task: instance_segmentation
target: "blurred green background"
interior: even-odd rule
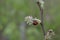
[[[24,39],[27,39],[27,40],[43,40],[43,32],[42,33],[41,26],[40,25],[35,26],[31,25],[29,26],[29,25],[26,25],[26,30],[24,31],[24,27],[22,27],[22,24],[24,25],[22,22],[24,22],[24,18],[25,18],[25,16],[28,16],[30,15],[34,17],[36,17],[40,19],[40,12],[39,12],[39,9],[36,3],[36,0],[0,0],[0,40],[24,40]],[[44,0],[45,1],[45,5],[44,5],[44,27],[45,27],[45,29],[47,31],[48,29],[53,29],[56,35],[55,36],[52,40],[60,40],[60,0]],[[23,35],[23,36],[26,36],[22,38],[21,36]],[[23,28],[21,29],[21,28]],[[21,31],[21,30],[23,30]],[[22,31],[23,31],[23,32]],[[26,33],[26,34],[25,34]],[[26,38],[25,38],[26,37]]]

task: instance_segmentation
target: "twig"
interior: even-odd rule
[[[43,7],[41,7],[41,3],[38,1],[37,3],[39,7],[41,16],[41,24],[42,30],[44,34],[44,38],[45,36],[45,32],[43,20],[44,20],[43,15]]]

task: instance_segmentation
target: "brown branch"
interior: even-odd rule
[[[43,20],[44,20],[43,13],[43,8],[41,6],[40,2],[37,2],[38,5],[40,10],[41,18],[41,24],[42,30],[44,34],[45,37],[45,32]]]

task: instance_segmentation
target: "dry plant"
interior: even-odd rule
[[[29,16],[25,17],[25,20],[27,24],[31,25],[35,25],[40,24],[44,35],[44,40],[47,40],[52,39],[52,38],[55,34],[53,30],[54,29],[50,29],[46,32],[45,33],[44,23],[43,19],[44,21],[43,13],[44,5],[44,1],[42,0],[37,0],[37,4],[40,10],[40,12],[41,20],[40,20],[36,18],[31,17],[33,16]]]

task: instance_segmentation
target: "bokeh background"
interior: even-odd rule
[[[40,25],[35,25],[37,26],[31,25],[26,25],[24,22],[24,20],[25,16],[29,16],[30,15],[34,17],[36,17],[40,19],[40,12],[38,7],[36,3],[36,0],[0,0],[0,40],[43,40],[44,38],[43,37],[43,33]],[[44,8],[44,26],[46,31],[49,29],[53,29],[56,35],[54,36],[52,40],[60,40],[60,0],[43,0],[45,1]]]

